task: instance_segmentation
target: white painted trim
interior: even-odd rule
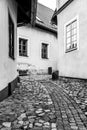
[[[77,50],[79,50],[79,15],[78,15],[72,19],[65,24],[64,25],[64,54],[66,51],[66,26],[76,20],[77,20]]]
[[[40,43],[40,58],[41,60],[45,60],[48,61],[50,58],[50,47],[51,43],[49,41],[41,40]],[[48,59],[44,59],[41,57],[41,53],[42,43],[44,43],[48,45]]]
[[[30,56],[30,45],[31,47],[30,42],[30,38],[28,36],[24,35],[19,35],[18,38],[17,43],[18,41],[18,57],[21,58],[19,57],[25,58],[29,58]],[[28,55],[27,53],[28,57],[25,57],[19,56],[19,38],[23,38],[28,40],[27,45],[27,51]]]

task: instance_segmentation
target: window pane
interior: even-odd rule
[[[68,25],[67,28],[67,32],[70,31],[71,27],[71,25]]]
[[[28,41],[24,40],[23,41],[23,46],[26,46],[26,42]]]
[[[74,35],[74,41],[77,40],[77,35]]]
[[[26,46],[23,46],[23,50],[26,50]]]
[[[67,30],[66,35],[66,50],[72,50],[73,48],[77,48],[77,20],[74,21],[67,26],[66,27]]]
[[[76,27],[74,30],[74,34],[78,33],[77,32]]]
[[[76,29],[73,29],[72,31],[72,35],[76,34]]]
[[[70,38],[67,38],[67,43],[70,43]]]
[[[77,22],[75,20],[72,24],[72,28],[76,28],[77,24]]]
[[[19,45],[19,49],[21,49],[21,45]]]
[[[27,56],[27,40],[22,38],[19,38],[19,56],[20,54],[20,49],[22,54],[20,55],[25,56]]]
[[[67,49],[70,49],[71,44],[67,44]]]
[[[47,49],[48,45],[43,43],[42,44],[42,55],[41,53],[42,57],[43,58],[47,58]]]
[[[67,37],[70,37],[70,32],[68,32],[67,35]]]

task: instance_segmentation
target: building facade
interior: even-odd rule
[[[31,1],[26,0],[26,2],[19,0],[0,0],[0,101],[7,97],[7,96],[11,95],[12,91],[14,90],[17,85],[17,79],[18,75],[17,70],[17,24],[18,24],[22,22],[30,22],[31,12]],[[26,15],[27,10],[28,11],[30,15]],[[35,3],[35,0],[32,0],[32,5],[34,1]],[[33,16],[32,17],[33,19]]]
[[[50,23],[50,22],[53,12],[52,10],[40,4],[37,5],[37,10],[35,26],[34,29],[31,25],[27,24],[21,27],[18,27],[17,31],[18,35],[17,46],[17,56],[18,70],[27,70],[36,72],[41,73],[47,73],[48,71],[48,67],[52,67],[53,70],[56,70],[57,68],[57,34],[57,30],[55,26]]]
[[[8,87],[9,87],[11,83],[12,85],[12,89],[14,88],[14,84],[16,84],[17,80],[16,62],[16,51],[17,45],[15,43],[17,42],[16,38],[17,40],[17,34],[16,30],[17,24],[17,3],[15,1],[11,0],[0,0],[0,18],[1,16],[0,23],[0,100],[1,100],[5,97],[7,96],[8,92]]]
[[[87,46],[87,42],[86,44],[87,38],[87,18],[87,1],[85,0],[84,1],[78,0],[57,0],[57,7],[58,11],[55,13],[55,17],[57,14],[58,26],[58,51],[57,56],[58,54],[58,60],[57,58],[58,63],[57,67],[59,71],[59,75],[62,76],[78,78],[87,78],[87,59],[86,61],[87,54],[86,50]]]

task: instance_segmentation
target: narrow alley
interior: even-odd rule
[[[0,129],[3,130],[87,130],[87,119],[85,115],[82,111],[78,105],[62,88],[51,81],[49,81],[49,77],[47,77],[43,76],[41,76],[34,78],[30,78],[33,76],[27,76],[21,77],[21,79],[20,83],[11,96],[6,99],[0,103]],[[42,77],[44,77],[46,78],[44,80]]]

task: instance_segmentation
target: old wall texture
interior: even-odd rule
[[[16,67],[16,60],[11,60],[13,59],[9,58],[9,44],[8,40],[9,42],[8,26],[8,11],[9,11],[14,23],[15,29],[15,51],[16,49],[16,36],[17,38],[16,34],[17,18],[17,7],[16,3],[12,0],[0,0],[0,92],[3,89],[7,86],[8,86],[8,83],[12,81],[16,78],[17,74]],[[16,57],[16,50],[15,52],[15,59]]]
[[[57,44],[58,46],[57,41],[57,39],[55,35],[49,32],[47,32],[38,28],[33,28],[29,26],[24,26],[26,27],[19,27],[18,30],[18,44],[17,48],[18,52],[17,55],[18,53],[17,58],[18,68],[22,68],[21,67],[25,69],[28,67],[29,69],[32,68],[31,66],[33,66],[34,69],[38,70],[40,73],[40,71],[47,72],[48,67],[52,67],[53,70],[56,70],[57,68]],[[28,57],[25,57],[19,56],[19,37],[28,39]],[[48,59],[42,59],[41,56],[41,44],[43,43],[47,43],[48,45]],[[29,63],[30,67],[27,66]]]
[[[60,73],[60,76],[77,77],[78,78],[87,78],[87,12],[86,14],[87,10],[87,0],[82,0],[84,1],[79,0],[75,0],[58,15],[58,54],[57,52],[58,58],[58,66],[57,66]],[[64,36],[65,38],[64,29],[64,25],[68,22],[74,18],[74,17],[78,17],[78,48],[77,50],[66,53],[65,52],[65,43]]]

